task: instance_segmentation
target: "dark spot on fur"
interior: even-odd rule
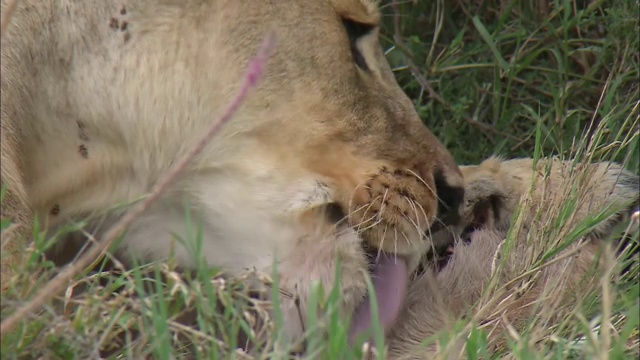
[[[79,130],[79,135],[80,139],[84,141],[88,141],[89,140],[88,135],[86,131],[86,128],[83,122],[79,120],[76,122]]]
[[[50,210],[50,215],[55,216],[59,215],[60,211],[60,205],[58,204],[54,204]]]
[[[122,31],[126,31],[127,27],[128,27],[128,23],[126,21],[122,21],[120,25],[120,30]]]
[[[131,37],[129,33],[128,32],[124,34],[124,42],[127,43],[130,39]]]
[[[117,30],[119,27],[119,22],[116,18],[112,17],[111,17],[109,21],[109,27],[114,30]]]
[[[393,203],[389,203],[389,205],[393,210],[394,212],[399,213],[404,213],[404,210],[397,205],[398,204]]]
[[[399,195],[404,197],[408,199],[414,199],[413,195],[409,193],[406,189],[402,188],[395,189],[398,194]]]
[[[79,153],[80,153],[83,158],[88,159],[89,154],[88,153],[88,149],[86,145],[84,144],[80,144],[78,148]]]
[[[126,8],[123,6],[120,10],[120,14],[122,15],[126,15],[127,11],[126,13]]]

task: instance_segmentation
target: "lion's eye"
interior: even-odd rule
[[[350,47],[355,64],[359,67],[364,70],[369,70],[365,59],[358,48],[356,43],[358,39],[368,34],[373,28],[373,26],[357,22],[347,19],[343,18],[342,21],[348,36],[349,37]]]

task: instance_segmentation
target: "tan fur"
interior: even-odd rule
[[[604,162],[587,165],[577,165],[570,161],[541,159],[534,172],[532,159],[501,160],[493,157],[478,166],[461,166],[467,188],[463,219],[467,224],[473,221],[475,206],[492,197],[498,200],[497,213],[491,208],[484,209],[490,212],[479,228],[470,233],[470,244],[458,243],[448,264],[439,272],[429,269],[415,280],[410,288],[407,307],[389,337],[390,359],[458,358],[465,336],[446,350],[435,345],[425,348],[420,342],[450,327],[455,320],[467,315],[473,317],[477,324],[485,324],[491,350],[504,345],[507,326],[520,333],[535,315],[551,325],[575,308],[578,299],[599,283],[594,261],[605,243],[599,241],[612,235],[613,225],[624,217],[638,202],[638,176],[625,171],[617,164]],[[530,264],[550,243],[548,234],[551,228],[558,230],[555,241],[559,241],[589,216],[597,215],[603,211],[611,211],[609,216],[584,238],[585,242],[574,243],[555,258],[567,257],[532,273],[502,290],[500,285],[507,283],[529,269]],[[570,201],[578,201],[563,227],[559,228],[553,222],[562,212],[562,205]],[[505,257],[504,241],[511,226],[514,232],[513,249]],[[497,287],[490,287],[491,271],[496,271]],[[521,211],[513,224],[511,218],[519,205]],[[499,267],[504,260],[504,268]]]
[[[50,230],[70,221],[93,217],[90,230],[98,237],[122,212],[110,209],[145,196],[159,177],[193,145],[235,95],[246,67],[268,30],[275,30],[278,44],[266,67],[267,73],[236,114],[167,194],[129,228],[119,252],[127,258],[159,259],[173,252],[179,264],[188,268],[193,262],[191,246],[183,246],[172,234],[188,239],[183,204],[188,204],[192,219],[203,225],[202,255],[210,265],[221,266],[232,274],[254,267],[266,271],[278,260],[283,287],[305,293],[311,281],[321,280],[330,286],[336,257],[342,257],[345,312],[361,302],[367,286],[359,273],[366,270],[361,238],[375,248],[405,256],[417,265],[419,253],[431,243],[422,233],[437,219],[436,189],[455,209],[462,190],[462,178],[449,153],[422,124],[410,101],[397,84],[378,43],[378,10],[369,0],[289,0],[267,1],[227,0],[129,0],[121,1],[21,0],[2,42],[2,182],[8,186],[13,204],[3,215],[30,226],[32,210]],[[348,218],[350,227],[325,233],[324,215],[316,215],[309,227],[306,212],[336,202]],[[368,70],[356,66],[341,17],[372,28],[352,44],[364,57]],[[298,317],[292,301],[285,312],[289,336],[299,335]],[[3,278],[9,278],[8,269],[3,261]]]

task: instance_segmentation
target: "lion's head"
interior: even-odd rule
[[[447,208],[455,218],[463,193],[460,174],[450,154],[421,122],[410,100],[398,86],[378,42],[380,14],[371,1],[351,0],[347,1],[282,1],[265,3],[235,2],[220,9],[226,19],[234,19],[234,25],[214,35],[222,40],[216,50],[227,55],[216,67],[224,74],[236,74],[224,83],[237,84],[244,65],[257,49],[266,32],[275,29],[277,47],[268,62],[265,77],[226,133],[243,140],[235,151],[244,156],[232,166],[246,173],[244,187],[234,187],[233,191],[253,190],[232,205],[243,203],[253,208],[268,208],[267,216],[286,216],[286,227],[303,225],[303,229],[296,229],[287,241],[277,240],[282,247],[278,260],[282,287],[299,295],[304,303],[310,281],[320,281],[331,287],[336,259],[340,258],[342,269],[342,293],[347,314],[359,307],[353,320],[355,332],[370,323],[363,273],[368,270],[376,279],[387,278],[398,287],[383,290],[382,281],[374,282],[379,293],[380,316],[385,327],[393,323],[402,300],[406,277],[416,265],[420,253],[431,244],[426,234],[434,223],[445,218]],[[248,250],[244,239],[242,249],[257,256],[277,242],[267,231],[254,236],[267,243]],[[289,315],[297,323],[299,311],[291,301]]]
[[[369,272],[397,287],[386,288],[376,282],[381,319],[386,329],[393,323],[406,290],[407,276],[417,265],[420,254],[432,244],[428,233],[434,224],[455,220],[464,191],[461,175],[450,154],[422,123],[411,102],[398,86],[378,41],[380,14],[371,0],[187,1],[156,1],[129,0],[122,4],[95,0],[66,4],[26,0],[19,2],[2,47],[3,159],[2,178],[14,193],[51,226],[100,212],[147,194],[160,175],[181,157],[234,97],[247,67],[266,34],[275,31],[276,46],[266,65],[266,72],[239,110],[171,190],[128,229],[120,252],[126,256],[155,259],[174,254],[178,263],[189,268],[195,255],[232,273],[255,267],[266,271],[276,262],[283,289],[300,296],[303,314],[311,282],[320,281],[328,288],[333,284],[335,265],[340,259],[343,312],[356,315],[352,333],[369,324],[364,273]],[[192,219],[202,226],[202,243],[198,254],[188,240],[192,230],[184,222],[185,199]],[[283,299],[285,322],[291,336],[301,333],[294,300]],[[113,212],[92,227],[99,234],[120,215]]]

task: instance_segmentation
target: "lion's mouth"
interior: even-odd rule
[[[370,249],[365,249],[370,261],[370,272],[377,306],[377,311],[376,316],[385,334],[394,324],[399,315],[405,301],[407,293],[409,281],[408,269],[406,260],[401,257],[394,254],[388,254],[381,252],[375,252]],[[372,312],[370,296],[366,296],[362,302],[355,310],[352,316],[348,337],[349,343],[353,344],[360,335],[366,334],[367,331],[373,329],[374,319]]]

